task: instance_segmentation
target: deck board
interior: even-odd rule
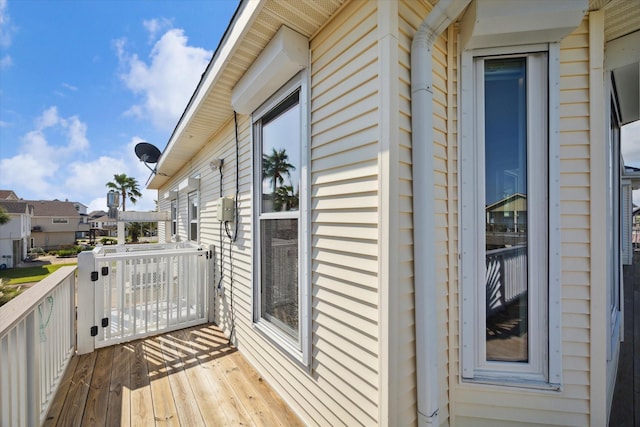
[[[204,325],[115,346],[99,349],[88,355],[74,356],[51,406],[46,422],[47,426],[131,425],[152,426],[226,426],[235,425],[252,426],[272,425],[301,426],[301,422],[279,397],[258,375],[235,348],[230,346],[220,330],[214,325]]]
[[[109,395],[109,387],[112,367],[113,355],[113,348],[111,347],[104,351],[97,353],[94,372],[92,377],[82,422],[83,424],[92,425],[106,425],[106,411],[101,409],[108,405]]]

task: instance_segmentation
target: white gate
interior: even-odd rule
[[[91,252],[84,252],[79,256],[78,325],[78,353],[90,352],[95,348],[103,347],[152,335],[205,323],[209,316],[210,252],[189,244],[169,244],[165,245],[120,245],[112,248],[100,246]],[[88,306],[83,309],[81,301],[86,302]],[[87,340],[86,348],[82,343]]]

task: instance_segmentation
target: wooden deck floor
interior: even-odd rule
[[[229,346],[221,331],[215,325],[204,325],[102,349],[80,356],[74,356],[51,406],[45,426],[218,426],[299,426],[301,422],[279,397],[258,375],[235,348]]]
[[[636,251],[633,260],[633,264],[629,266],[624,266],[624,341],[620,346],[620,355],[615,389],[612,404],[609,427],[627,427],[640,426],[640,252]]]

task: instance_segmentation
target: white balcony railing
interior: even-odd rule
[[[528,272],[527,265],[527,246],[510,247],[486,251],[486,275],[485,279],[487,312],[489,313],[501,309],[526,293],[528,289],[528,283],[527,276]]]
[[[68,364],[74,352],[75,338],[75,266],[67,266],[61,268],[0,308],[0,426],[34,426],[42,424]]]
[[[78,260],[78,351],[81,355],[97,348],[209,322],[210,291],[213,287],[210,280],[211,252],[187,243],[168,244],[99,246],[93,251],[80,253]]]

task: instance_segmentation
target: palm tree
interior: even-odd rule
[[[263,154],[263,159],[262,165],[263,173],[263,180],[268,178],[271,180],[273,188],[273,193],[276,193],[277,187],[284,184],[284,174],[291,180],[290,170],[295,170],[295,166],[290,163],[285,149],[278,150],[274,147],[270,155]]]
[[[121,174],[114,174],[114,181],[109,182],[105,185],[109,188],[117,191],[121,194],[122,198],[122,211],[125,211],[126,199],[128,198],[134,205],[137,201],[137,198],[142,197],[140,190],[139,185],[136,179],[132,177],[128,177],[125,173]]]
[[[5,208],[1,207],[0,208],[0,226],[9,222],[11,218],[10,218],[8,213]]]

